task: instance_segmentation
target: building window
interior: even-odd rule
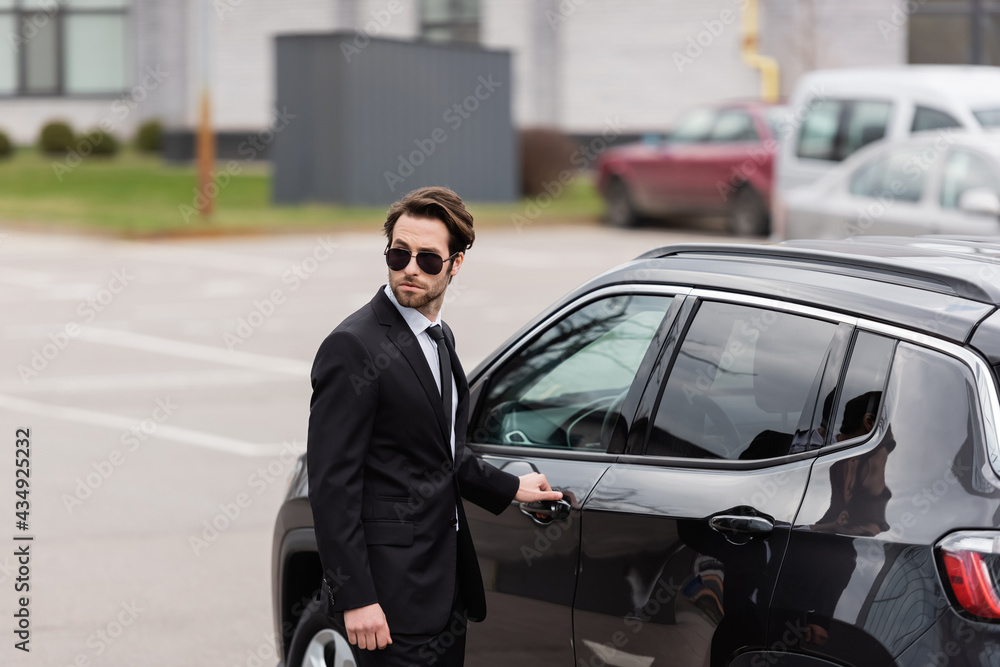
[[[479,39],[480,9],[478,0],[422,0],[421,5],[421,34],[423,38],[432,41],[478,43]]]
[[[908,43],[908,59],[911,64],[973,64],[1000,65],[1000,3],[995,0],[929,0],[920,4],[909,18]]]
[[[7,43],[0,49],[0,95],[35,96],[104,94],[118,94],[126,88],[126,25],[129,0],[0,0],[0,33]]]

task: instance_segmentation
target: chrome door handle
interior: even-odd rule
[[[547,524],[554,520],[560,520],[569,517],[571,510],[571,506],[569,502],[563,499],[556,501],[524,502],[519,503],[519,508],[521,512],[530,518],[535,522],[541,524]]]
[[[709,520],[710,527],[721,534],[729,541],[734,544],[744,544],[750,541],[755,536],[767,536],[773,531],[774,525],[769,519],[759,516],[733,515],[716,515]]]

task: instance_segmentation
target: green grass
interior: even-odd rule
[[[196,170],[193,166],[170,166],[157,158],[126,151],[113,158],[86,158],[76,166],[31,149],[21,149],[11,158],[0,161],[0,221],[38,228],[81,228],[123,236],[143,236],[315,230],[379,225],[388,207],[350,207],[320,204],[276,207],[270,200],[270,178],[268,165],[240,163],[240,171],[217,195],[214,214],[208,221],[190,213],[195,206]],[[550,203],[546,196],[510,204],[469,204],[478,225],[533,224],[597,221],[603,206],[588,178],[578,178]]]

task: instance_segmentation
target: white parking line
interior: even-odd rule
[[[22,415],[31,415],[114,429],[120,431],[127,431],[139,425],[142,420],[89,410],[62,406],[54,406],[0,394],[0,409],[7,409]],[[248,457],[272,456],[280,452],[284,444],[259,444],[160,423],[149,436],[180,443]]]
[[[123,347],[167,355],[240,367],[255,370],[288,374],[304,378],[309,378],[311,363],[299,360],[229,350],[219,347],[183,342],[164,338],[129,332],[86,326],[82,326],[78,338],[94,343]]]

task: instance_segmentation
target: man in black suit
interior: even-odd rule
[[[458,272],[474,239],[473,220],[460,198],[449,189],[436,187],[414,190],[390,208],[384,227],[389,281],[369,303],[343,321],[321,344],[312,369],[312,396],[308,440],[309,495],[323,572],[337,574],[335,587],[324,577],[323,594],[327,614],[341,615],[350,642],[357,646],[360,665],[463,665],[466,620],[482,620],[486,612],[482,580],[461,499],[465,498],[498,515],[514,501],[559,500],[543,475],[534,473],[518,478],[481,461],[464,444],[470,400],[466,378],[454,350],[454,335],[438,318],[448,284]]]

